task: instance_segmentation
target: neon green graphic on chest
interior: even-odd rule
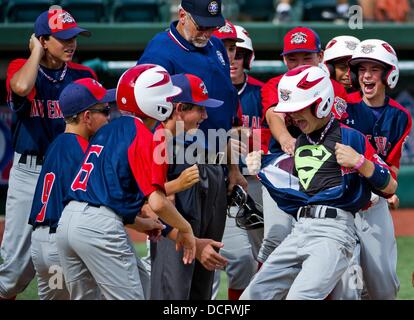
[[[298,177],[301,184],[305,190],[307,190],[313,178],[326,161],[330,158],[332,154],[322,145],[306,145],[297,149],[295,153],[295,166],[298,173]],[[305,152],[306,156],[300,156]]]

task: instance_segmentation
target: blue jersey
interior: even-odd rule
[[[350,94],[347,100],[348,104],[346,110],[342,116],[342,122],[347,125],[358,130],[366,135],[371,144],[376,150],[377,154],[389,165],[399,168],[403,145],[412,127],[412,121],[410,113],[403,107],[391,98],[387,97],[384,102],[384,106],[381,114],[377,117],[374,108],[370,108],[362,99],[360,92]]]
[[[62,212],[64,207],[64,200],[72,182],[79,165],[85,156],[85,152],[88,146],[88,141],[84,138],[78,135],[70,133],[63,133],[54,140],[48,149],[36,187],[30,216],[29,223],[35,228],[40,225],[50,226],[51,232],[55,231]]]
[[[153,135],[142,122],[139,118],[128,116],[121,116],[98,130],[91,140],[82,164],[78,168],[68,193],[67,202],[74,200],[81,202],[86,202],[94,206],[99,206],[103,205],[110,208],[123,218],[125,224],[133,223],[135,218],[139,214],[147,196],[158,189],[163,190],[166,179],[166,163],[157,164],[153,157],[155,145],[153,141]]]
[[[267,189],[272,197],[283,211],[296,217],[296,213],[300,207],[308,205],[326,205],[341,209],[350,212],[355,213],[368,206],[370,201],[372,191],[383,195],[380,191],[374,190],[366,179],[358,174],[359,171],[342,167],[342,182],[340,185],[323,190],[313,195],[309,195],[299,190],[299,180],[296,176],[292,174],[293,166],[292,159],[285,154],[280,152],[264,156],[262,163],[263,168],[258,175],[262,183]],[[379,165],[388,170],[388,166],[381,160],[367,139],[360,132],[345,126],[341,125],[341,137],[343,145],[348,145],[355,149],[358,153],[363,154],[365,158]],[[317,157],[323,156],[320,153]]]
[[[44,156],[49,145],[60,133],[63,133],[65,126],[62,113],[60,109],[58,99],[61,92],[68,84],[78,79],[89,77],[96,78],[96,76],[90,68],[77,64],[71,62],[67,63],[67,69],[63,79],[55,83],[49,80],[44,74],[39,71],[36,79],[35,86],[27,97],[21,97],[11,91],[10,85],[10,81],[15,73],[21,69],[27,60],[25,59],[16,59],[9,64],[6,83],[8,92],[7,102],[9,106],[14,112],[12,127],[13,141],[14,150],[19,153]],[[53,70],[42,67],[42,70],[51,78],[57,79],[62,75],[63,69],[57,70]]]
[[[242,126],[254,129],[258,129],[261,127],[262,111],[263,109],[261,99],[261,88],[265,84],[247,75],[246,76],[246,80],[244,84],[238,92],[242,110]]]
[[[209,97],[224,101],[224,105],[214,109],[206,108],[209,117],[201,123],[200,128],[206,135],[209,129],[223,129],[227,131],[232,128],[233,118],[237,113],[238,99],[237,93],[231,81],[228,56],[221,40],[213,36],[204,48],[197,48],[183,38],[178,32],[176,28],[177,22],[173,22],[170,26],[170,30],[158,34],[150,41],[138,62],[139,64],[150,63],[161,65],[171,74],[186,73],[194,74],[203,80],[208,90]]]

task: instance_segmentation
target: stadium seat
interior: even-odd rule
[[[260,21],[269,21],[273,19],[275,13],[274,0],[244,0],[240,2],[240,17],[247,20]]]
[[[106,0],[62,0],[61,3],[62,8],[63,8],[71,13],[77,22],[103,22],[107,21],[106,6]]]
[[[166,2],[162,0],[115,0],[113,4],[111,17],[113,22],[157,22],[161,21],[160,8]]]
[[[44,11],[48,10],[51,5],[56,4],[56,1],[50,0],[9,0],[6,9],[6,22],[30,22],[34,23],[38,15]]]

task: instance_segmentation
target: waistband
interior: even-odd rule
[[[17,156],[19,156],[18,163],[32,166],[36,165],[37,166],[42,166],[44,162],[44,156],[25,154],[26,153],[22,154],[16,153]]]
[[[321,219],[328,218],[334,219],[338,218],[341,219],[345,219],[354,218],[354,215],[350,212],[341,209],[323,205],[308,205],[310,206],[299,207],[297,214],[297,219],[302,218],[317,218]]]

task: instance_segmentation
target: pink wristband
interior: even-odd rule
[[[365,158],[363,154],[362,155],[361,153],[360,158],[357,163],[354,167],[353,169],[358,170],[361,168],[365,161]]]

